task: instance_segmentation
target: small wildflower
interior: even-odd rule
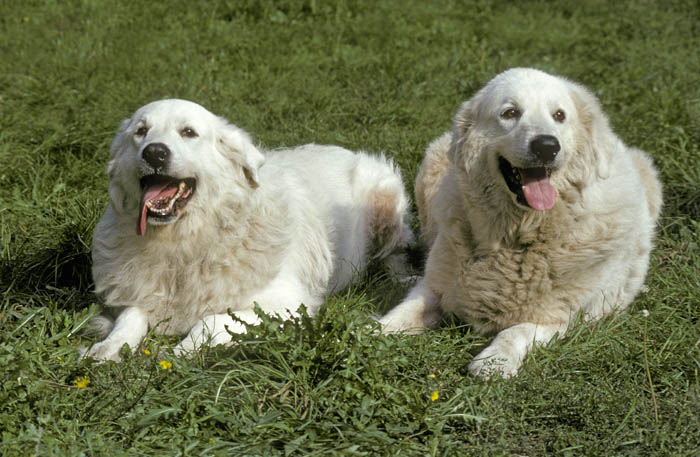
[[[82,389],[82,388],[86,388],[87,386],[90,382],[89,378],[88,378],[84,376],[83,377],[79,377],[75,379],[73,383],[74,387]]]
[[[162,360],[159,362],[163,370],[167,370],[173,367],[171,362],[164,360]]]
[[[428,375],[428,378],[431,379],[435,379],[436,377],[436,375],[431,373],[431,374]]]
[[[643,317],[648,317],[649,315],[649,311],[647,309],[643,309],[642,308],[641,313]]]
[[[438,390],[434,390],[431,396],[431,401],[433,401],[433,402],[439,399],[439,394]]]
[[[146,349],[144,349],[143,352],[145,355],[149,355],[151,354],[150,350]]]
[[[212,438],[209,439],[209,444],[213,446],[214,445],[216,444],[216,441]]]

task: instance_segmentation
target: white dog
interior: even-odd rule
[[[541,344],[564,332],[580,313],[586,319],[596,319],[613,310],[626,308],[640,289],[646,275],[656,222],[662,204],[661,185],[649,157],[638,149],[627,147],[612,131],[597,99],[587,89],[573,82],[532,69],[515,68],[498,75],[457,111],[452,131],[430,143],[416,181],[416,197],[423,236],[430,248],[424,274],[405,300],[381,319],[385,331],[417,330],[437,324],[443,311],[455,314],[484,334],[498,333],[492,343],[478,355],[469,367],[473,374],[514,376],[533,344]]]
[[[119,310],[115,323],[103,316],[96,321],[107,337],[84,352],[91,358],[119,360],[119,350],[125,343],[135,349],[150,327],[160,334],[189,334],[176,348],[176,353],[191,351],[206,343],[215,344],[230,342],[229,331],[243,333],[246,327],[229,316],[228,309],[247,324],[259,322],[253,308],[256,302],[265,312],[289,317],[303,303],[312,316],[323,303],[325,295],[346,287],[372,256],[385,259],[401,255],[394,252],[413,241],[407,218],[408,201],[398,169],[389,160],[332,146],[307,145],[294,149],[261,154],[244,131],[194,103],[180,100],[162,100],[145,105],[123,123],[112,144],[108,166],[110,205],[95,228],[92,254],[95,289],[108,306]]]

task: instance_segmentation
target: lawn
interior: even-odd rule
[[[406,1],[236,0],[207,1],[7,0],[0,2],[0,454],[8,456],[121,455],[364,455],[369,456],[540,455],[697,455],[700,437],[700,5],[696,0],[652,1]],[[89,277],[92,230],[107,204],[105,167],[109,145],[120,121],[148,101],[169,97],[192,99],[243,128],[263,147],[272,148],[315,142],[386,153],[399,163],[410,190],[426,144],[448,128],[456,108],[498,72],[513,66],[530,66],[569,77],[595,90],[620,137],[652,154],[664,183],[665,202],[647,285],[626,313],[575,327],[566,337],[532,353],[516,379],[487,381],[469,376],[466,366],[488,341],[454,319],[420,336],[378,336],[369,317],[396,304],[406,288],[391,282],[379,266],[364,273],[359,284],[330,299],[320,316],[284,323],[271,317],[229,346],[210,349],[189,360],[170,355],[178,339],[150,336],[119,364],[78,361],[78,348],[91,342],[83,333],[87,320],[101,311]]]

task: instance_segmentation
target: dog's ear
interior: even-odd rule
[[[109,152],[110,156],[106,169],[107,174],[109,178],[109,183],[108,190],[111,204],[118,214],[125,211],[127,193],[117,178],[117,174],[119,167],[118,163],[121,156],[119,152],[126,146],[127,140],[126,130],[130,124],[131,118],[122,120],[115,136],[110,146]]]
[[[610,164],[614,151],[618,145],[619,140],[612,130],[607,117],[603,111],[599,101],[595,95],[583,86],[572,82],[572,95],[583,130],[578,135],[577,142],[581,148],[580,152],[587,163],[594,163],[597,177],[601,179],[607,178],[610,173]]]
[[[226,157],[238,164],[243,168],[243,172],[251,187],[256,188],[259,184],[258,172],[265,160],[263,154],[255,147],[247,133],[241,129],[229,123],[225,119],[220,119],[222,125],[218,128],[217,135],[217,149]]]
[[[462,103],[454,117],[452,131],[452,141],[447,154],[451,163],[457,167],[464,168],[465,152],[471,131],[476,121],[478,100],[477,95],[469,100]]]
[[[125,131],[131,123],[131,117],[126,119],[122,120],[115,136],[110,146],[110,160],[115,158],[117,153],[123,146],[123,144],[126,139]]]

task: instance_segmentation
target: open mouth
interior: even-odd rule
[[[181,179],[163,175],[154,174],[145,176],[140,180],[141,188],[141,194],[139,214],[137,225],[137,235],[141,236],[145,235],[148,222],[155,224],[167,224],[175,221],[194,193],[196,186],[196,180],[192,178]]]
[[[556,189],[552,186],[549,180],[551,175],[552,169],[548,167],[520,168],[514,167],[503,157],[499,157],[499,168],[510,191],[516,195],[517,202],[522,205],[540,211],[546,211],[551,209],[555,204],[557,193]]]

